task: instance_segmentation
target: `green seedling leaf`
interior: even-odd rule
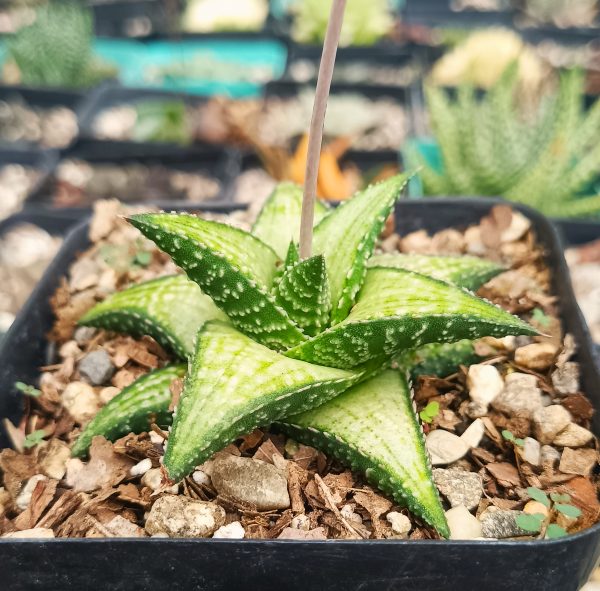
[[[465,256],[456,257],[448,256],[433,256],[427,255],[395,253],[391,254],[381,254],[372,256],[368,263],[369,267],[387,267],[398,268],[416,272],[471,290],[475,290],[495,276],[504,271],[503,267],[491,261],[477,257]]]
[[[508,441],[514,442],[515,440],[515,438],[512,432],[508,430],[503,430],[501,433],[504,439]]]
[[[23,442],[23,446],[26,450],[34,447],[38,445],[43,442],[44,438],[47,436],[44,430],[36,430],[26,436]]]
[[[514,440],[514,444],[521,447],[524,446],[524,439],[520,438],[515,438]]]
[[[125,388],[102,408],[85,428],[75,443],[71,451],[73,456],[84,456],[87,452],[94,437],[100,435],[111,441],[115,440],[131,432],[140,433],[148,429],[152,421],[166,428],[171,422],[171,414],[169,408],[172,396],[170,386],[175,379],[184,377],[186,370],[185,365],[172,365],[156,370],[144,375]]]
[[[179,214],[141,214],[130,217],[129,221],[160,248],[171,256],[186,272],[230,319],[237,328],[259,342],[277,350],[288,348],[301,342],[307,338],[277,303],[270,292],[276,269],[277,255],[271,248],[247,232],[218,222],[204,220],[195,216]]]
[[[566,494],[555,493],[551,493],[550,496],[551,500],[556,503],[568,503],[572,500],[571,499],[570,495]]]
[[[332,307],[332,325],[342,321],[347,315],[354,302],[365,276],[367,262],[373,251],[375,243],[384,226],[385,222],[408,180],[408,175],[399,175],[373,185],[358,193],[331,212],[317,225],[314,232],[313,249],[315,254],[323,254],[326,262],[330,284]]]
[[[549,326],[550,322],[550,318],[545,314],[543,310],[539,308],[534,308],[532,315],[532,320],[541,326],[545,327]]]
[[[546,538],[550,539],[554,539],[558,538],[565,537],[567,534],[566,530],[562,527],[556,524],[551,524],[547,526],[546,534]]]
[[[281,259],[285,259],[290,241],[297,243],[299,239],[300,222],[303,191],[301,186],[292,183],[287,182],[278,184],[265,203],[252,228],[252,234],[270,246]],[[330,209],[318,199],[315,204],[314,223],[317,224],[327,213]]]
[[[142,251],[135,254],[134,260],[134,264],[143,267],[147,267],[150,263],[152,259],[152,254],[146,251]]]
[[[331,308],[331,303],[324,257],[321,255],[317,255],[287,268],[277,286],[275,297],[277,302],[287,313],[292,320],[308,335],[313,336],[321,331],[327,325]]]
[[[438,415],[439,411],[439,403],[436,401],[430,401],[427,405],[419,414],[422,421],[427,423],[431,423],[436,416]]]
[[[399,366],[409,371],[412,379],[416,379],[420,375],[444,377],[456,372],[460,365],[468,366],[477,362],[482,358],[475,353],[472,341],[462,340],[455,343],[431,343],[415,350],[409,350],[401,353],[397,360]]]
[[[27,384],[23,382],[17,381],[14,385],[17,390],[28,396],[32,397],[37,398],[41,395],[41,391],[33,386]]]
[[[229,326],[218,322],[208,322],[199,334],[196,348],[175,415],[164,459],[164,464],[172,481],[179,481],[200,464],[241,435],[286,416],[309,409],[328,400],[344,391],[361,377],[361,373],[319,366],[290,359],[261,345]]]
[[[357,385],[313,410],[283,419],[277,425],[294,439],[322,450],[354,470],[365,473],[369,480],[436,529],[443,536],[448,537],[449,532],[443,508],[433,481],[422,430],[418,422],[406,379],[398,371],[388,370],[369,380]]]
[[[210,319],[218,319],[227,322],[227,316],[216,307],[211,299],[203,293],[196,284],[183,275],[164,277],[139,284],[112,295],[86,313],[80,320],[80,324],[136,335],[149,335],[156,339],[162,346],[175,352],[180,358],[185,359],[193,353],[196,334],[203,324]]]
[[[582,513],[580,509],[574,505],[559,503],[554,503],[554,509],[567,517],[572,518],[576,518],[580,517]]]
[[[536,487],[528,487],[527,492],[530,498],[541,503],[549,508],[550,506],[550,502],[547,496],[543,491]]]
[[[344,321],[288,351],[290,357],[333,367],[352,368],[371,359],[383,356],[396,356],[400,351],[418,347],[431,342],[447,342],[491,336],[497,337],[520,334],[537,334],[536,330],[516,317],[462,289],[429,277],[401,269],[383,268],[374,268],[369,270],[355,306]]]
[[[541,514],[531,514],[521,513],[516,518],[516,523],[518,527],[526,531],[531,532],[539,533],[545,518],[545,516]]]

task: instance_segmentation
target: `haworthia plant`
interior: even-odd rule
[[[141,377],[132,384],[124,389],[101,409],[87,426],[75,443],[72,449],[73,456],[80,456],[86,453],[94,436],[101,435],[110,440],[114,440],[131,432],[139,433],[149,428],[149,419],[163,427],[171,424],[171,414],[168,410],[171,400],[171,394],[170,387],[173,381],[184,376],[186,372],[185,365],[171,365],[151,372]]]
[[[369,262],[377,239],[408,178],[401,175],[369,187],[337,209],[327,212],[319,207],[322,218],[315,228],[312,258],[300,261],[296,241],[301,189],[288,185],[280,186],[268,200],[253,229],[255,234],[189,215],[147,214],[132,216],[130,222],[168,254],[202,290],[185,284],[187,299],[184,307],[164,293],[156,298],[136,295],[135,287],[100,304],[83,318],[87,322],[115,330],[119,318],[137,319],[123,328],[138,333],[143,330],[159,338],[162,332],[150,324],[168,325],[167,335],[180,346],[170,345],[182,358],[191,354],[192,333],[199,328],[163,461],[170,478],[176,482],[232,440],[251,430],[320,407],[328,409],[344,391],[349,391],[335,424],[354,434],[362,432],[370,444],[355,467],[365,469],[383,489],[404,502],[445,536],[448,532],[428,469],[420,431],[404,383],[398,373],[380,373],[394,361],[417,362],[418,348],[427,343],[447,343],[489,335],[534,334],[532,327],[462,288],[474,288],[500,270],[495,264],[477,259],[412,259],[399,255]],[[369,392],[376,394],[395,419],[398,436],[396,443],[387,445],[388,432],[361,420],[363,403],[369,420],[382,421],[369,401]],[[195,291],[200,299],[211,298],[216,307],[200,315],[189,301]],[[319,444],[329,446],[326,428]],[[415,268],[448,282],[410,271]],[[398,465],[411,466],[408,476]],[[171,282],[184,286],[182,278]]]
[[[110,296],[79,319],[80,324],[105,328],[119,332],[126,332],[137,336],[147,334],[153,337],[164,347],[172,351],[183,360],[193,352],[196,334],[203,324],[210,319],[228,320],[227,316],[216,307],[212,299],[202,293],[198,286],[184,275],[163,277],[138,284]],[[177,314],[172,312],[176,306]]]
[[[315,409],[285,419],[278,424],[289,435],[297,440],[324,450],[355,470],[365,473],[368,479],[400,503],[406,506],[445,536],[449,534],[443,509],[432,478],[430,462],[426,451],[423,433],[418,421],[407,382],[399,371],[387,370],[375,377],[351,388],[339,396]]]

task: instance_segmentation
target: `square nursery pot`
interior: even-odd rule
[[[551,541],[320,541],[173,539],[100,539],[0,540],[0,576],[3,588],[13,591],[95,588],[118,590],[154,588],[242,591],[261,589],[268,591],[346,590],[377,591],[477,590],[496,591],[576,591],[586,581],[600,554],[600,524],[580,533]],[[0,352],[0,416],[18,420],[22,406],[13,385],[18,379],[30,383],[38,379],[39,367],[49,359],[45,335],[53,321],[48,299],[78,252],[88,246],[87,227],[84,223],[74,230],[12,327]],[[565,330],[573,334],[579,346],[578,360],[581,364],[583,387],[596,409],[600,408],[600,376],[593,363],[590,337],[573,295],[559,239],[552,225],[537,212],[517,206],[531,220],[539,241],[545,247]],[[480,220],[498,200],[464,199],[405,201],[397,206],[397,229],[401,234],[423,228],[431,232],[451,227],[462,227]],[[600,435],[600,417],[597,413],[592,427]]]

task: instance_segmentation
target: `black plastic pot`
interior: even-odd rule
[[[93,165],[112,164],[116,165],[139,164],[147,166],[156,166],[179,171],[200,173],[218,180],[221,186],[217,195],[207,201],[226,203],[229,199],[229,189],[239,170],[239,155],[235,150],[209,145],[198,145],[187,150],[183,147],[177,148],[171,146],[136,143],[106,142],[91,140],[82,140],[75,147],[64,154],[63,158],[83,160]],[[138,192],[130,195],[126,202],[140,202],[157,205],[169,209],[176,207],[201,206],[188,201],[172,199],[167,192],[162,193],[157,189],[150,198],[142,185]],[[29,206],[42,205],[46,207],[58,207],[53,200],[56,190],[57,181],[54,174],[49,174],[44,181],[30,197],[28,201]],[[68,208],[85,210],[90,207],[88,203],[78,208]]]
[[[15,85],[0,85],[0,101],[10,101],[14,100],[23,103],[27,106],[34,108],[48,109],[61,106],[71,109],[79,119],[84,109],[87,95],[86,91],[82,90],[72,90],[53,88],[40,88]],[[37,144],[33,142],[11,142],[1,141],[0,145],[8,147],[23,148],[37,148]],[[78,139],[76,135],[69,145],[71,145]],[[64,146],[62,150],[70,146]]]
[[[163,34],[168,33],[170,29],[169,24],[171,15],[168,9],[168,4],[161,0],[92,0],[88,2],[93,11],[95,32],[97,36],[112,37],[143,37],[154,34]]]
[[[401,13],[403,22],[410,24],[416,24],[430,27],[459,28],[470,29],[493,26],[513,27],[514,14],[512,10],[487,11],[482,10],[466,9],[458,11],[452,9],[450,0],[407,0]]]
[[[14,591],[95,588],[123,590],[155,588],[241,591],[260,589],[267,591],[351,590],[356,591],[482,591],[576,591],[587,579],[600,554],[600,524],[581,533],[553,541],[343,541],[305,542],[287,541],[139,539],[31,540],[0,540],[0,574],[5,588]],[[78,252],[88,245],[85,224],[69,235],[63,247],[11,329],[0,352],[0,416],[18,420],[21,410],[20,398],[13,385],[16,380],[35,383],[47,353],[46,334],[53,322],[48,300]],[[552,225],[537,212],[516,206],[532,220],[537,236],[547,252],[547,261],[553,271],[553,287],[561,305],[564,328],[573,334],[579,346],[583,388],[596,408],[600,408],[600,376],[592,361],[591,343],[588,332],[573,296],[560,241]],[[397,208],[397,230],[402,233],[423,229],[433,232],[450,227],[462,227],[480,220],[497,201],[486,199],[449,199],[442,202],[438,200],[402,201]],[[600,434],[600,418],[597,414],[592,426]]]
[[[553,220],[557,227],[565,245],[570,246],[577,246],[600,239],[600,220],[595,221],[589,220],[556,219]]]

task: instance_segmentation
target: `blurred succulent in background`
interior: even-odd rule
[[[186,8],[182,18],[182,30],[190,32],[237,31],[257,31],[262,28],[268,16],[269,6],[267,0],[188,0]]]
[[[393,20],[388,0],[347,0],[340,40],[340,46],[355,45],[372,45],[389,33],[393,25]],[[332,3],[331,0],[298,0],[292,5],[293,21],[292,37],[298,42],[320,44],[324,39]]]
[[[34,23],[21,29],[7,42],[9,77],[16,77],[18,82],[28,85],[74,87],[87,87],[115,74],[115,69],[94,59],[92,46],[93,36],[93,26],[91,12],[77,3],[60,0],[56,0],[38,7]],[[10,75],[11,67],[19,70]]]
[[[600,212],[599,180],[600,176],[600,101],[596,101],[589,109],[585,108],[584,81],[582,73],[576,69],[561,74],[558,91],[543,97],[531,111],[523,112],[517,105],[517,66],[513,63],[505,72],[499,82],[481,97],[471,85],[461,85],[455,93],[429,85],[426,90],[427,106],[432,131],[439,150],[439,163],[423,155],[417,148],[410,151],[408,156],[422,166],[419,174],[425,195],[480,195],[499,196],[537,208],[551,216],[582,216]]]

